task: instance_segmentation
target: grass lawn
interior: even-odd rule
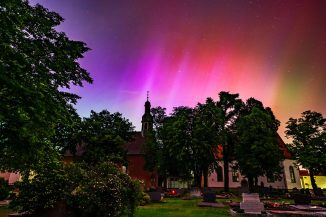
[[[218,216],[221,217],[230,216],[229,211],[229,207],[225,206],[224,208],[220,208],[198,207],[197,204],[202,200],[200,199],[184,200],[176,198],[166,198],[163,203],[154,203],[144,206],[140,206],[137,210],[135,216],[136,217],[172,217],[170,216],[177,217],[214,217]]]

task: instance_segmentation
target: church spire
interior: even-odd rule
[[[142,135],[144,136],[146,132],[148,132],[152,130],[153,128],[153,118],[150,112],[151,106],[150,102],[149,101],[149,91],[147,91],[147,102],[146,100],[144,107],[145,105],[145,112],[143,116],[142,117]]]

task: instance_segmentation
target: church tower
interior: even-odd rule
[[[151,106],[151,105],[148,99],[149,99],[149,94],[147,91],[147,101],[145,103],[145,112],[143,116],[142,117],[142,132],[141,130],[142,136],[145,136],[146,133],[152,131],[153,127],[153,117],[150,112]]]

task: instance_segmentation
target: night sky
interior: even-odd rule
[[[82,116],[88,116],[91,109],[98,111],[106,109],[112,112],[119,111],[139,129],[146,98],[146,90],[150,91],[150,99],[152,106],[162,106],[171,111],[173,107],[183,105],[195,106],[197,102],[204,102],[207,96],[217,100],[219,91],[228,91],[239,94],[244,101],[251,96],[262,101],[265,106],[271,107],[275,115],[281,122],[279,133],[284,138],[285,123],[291,117],[299,117],[302,112],[309,109],[326,114],[325,86],[326,82],[326,0],[188,0],[32,0],[32,4],[39,3],[63,16],[66,21],[56,29],[65,32],[71,39],[84,41],[91,49],[80,62],[90,73],[95,82],[91,85],[86,84],[84,88],[74,88],[73,92],[79,94],[82,98],[77,105],[78,113]]]

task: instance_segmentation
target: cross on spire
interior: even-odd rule
[[[147,102],[149,98],[149,91],[147,91]]]

